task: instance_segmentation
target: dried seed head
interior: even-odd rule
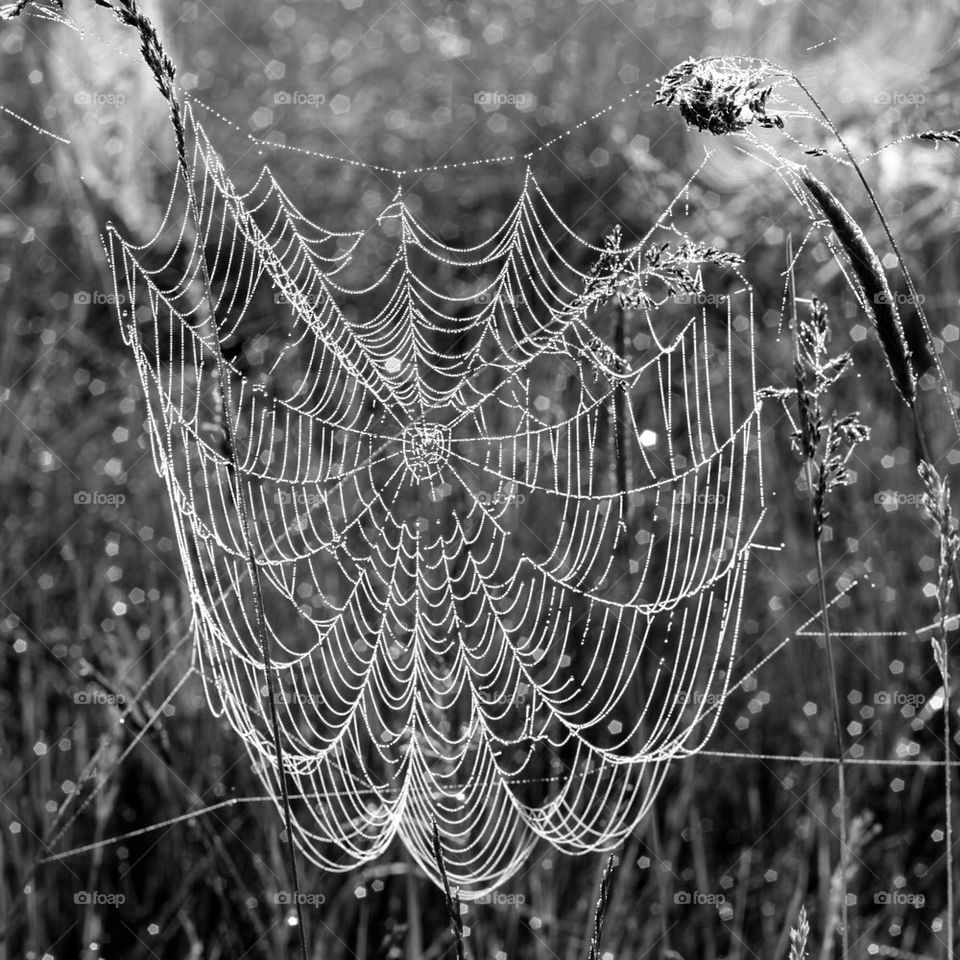
[[[932,141],[936,143],[945,142],[960,144],[960,130],[931,130],[919,134],[918,138],[922,140]]]
[[[0,8],[0,19],[13,19],[20,16],[21,14],[35,0],[16,0],[16,2]],[[52,0],[60,10],[63,10],[63,0]]]
[[[955,554],[960,546],[960,537],[957,530],[957,524],[953,516],[948,482],[938,472],[933,466],[922,460],[918,466],[918,472],[925,488],[921,503],[924,510],[936,523],[941,536],[951,554]]]
[[[790,951],[789,960],[807,960],[807,947],[810,929],[805,906],[801,906],[796,927],[791,928],[789,936],[790,940]]]
[[[829,223],[851,262],[884,352],[895,385],[905,401],[912,405],[916,396],[916,385],[914,369],[896,303],[879,259],[857,223],[830,189],[805,167],[797,167],[798,174]]]
[[[120,22],[137,30],[141,44],[141,55],[152,74],[162,95],[169,105],[171,113],[171,120],[176,136],[179,163],[186,175],[186,153],[185,134],[180,105],[176,97],[174,88],[175,70],[174,64],[168,55],[152,22],[141,11],[136,0],[115,0],[114,4],[106,0],[95,0],[99,5],[107,7],[113,10]]]
[[[718,135],[741,132],[754,123],[764,127],[783,127],[782,117],[768,111],[767,101],[772,90],[769,73],[765,70],[747,69],[739,65],[737,61],[712,59],[699,60],[689,58],[676,66],[662,77],[654,103],[669,106],[676,104],[685,121],[691,126]]]
[[[949,604],[952,568],[960,554],[960,531],[952,512],[949,484],[930,463],[922,460],[917,469],[925,488],[921,501],[922,510],[936,523],[940,549],[937,584],[937,599],[940,636],[931,637],[935,660],[945,679],[948,668],[944,633]]]

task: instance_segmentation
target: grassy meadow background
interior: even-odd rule
[[[163,213],[176,161],[162,101],[138,59],[134,41],[102,10],[75,0],[66,6],[88,35],[33,18],[0,24],[0,105],[72,141],[68,147],[0,112],[0,914],[8,927],[0,958],[276,958],[296,955],[289,909],[266,892],[290,887],[276,817],[267,803],[238,804],[34,869],[56,811],[102,744],[103,759],[82,789],[118,768],[55,849],[78,847],[263,791],[236,736],[209,715],[196,677],[165,702],[190,664],[189,615],[165,492],[149,454],[138,377],[117,325],[100,237],[105,222],[147,240]],[[223,133],[237,165],[262,162],[244,132],[353,159],[410,167],[530,151],[622,96],[627,102],[538,154],[533,169],[559,212],[595,243],[620,222],[629,237],[642,234],[712,146],[719,151],[704,175],[715,202],[704,210],[697,238],[741,253],[756,292],[760,382],[785,387],[794,376],[790,340],[779,335],[786,237],[801,240],[809,221],[774,174],[761,176],[732,144],[688,132],[676,113],[652,107],[656,78],[685,57],[739,53],[768,57],[799,72],[861,156],[911,131],[960,128],[960,14],[947,0],[680,0],[674,3],[554,0],[223,2],[144,3],[178,64],[181,85],[240,125]],[[839,849],[835,766],[791,758],[835,756],[825,652],[820,637],[797,636],[728,701],[710,748],[782,758],[761,760],[705,755],[675,763],[653,814],[619,852],[601,952],[607,958],[786,958],[789,929],[805,904],[811,921],[810,954],[822,960],[837,956]],[[857,366],[827,401],[841,412],[859,408],[872,433],[851,464],[857,481],[834,498],[824,547],[829,593],[850,589],[834,609],[842,718],[850,758],[943,761],[939,677],[923,627],[936,616],[937,540],[917,507],[916,440],[865,318],[833,260],[814,249],[798,271],[798,290],[830,304],[835,350],[851,349]],[[943,773],[937,766],[852,764],[846,774],[856,853],[851,877],[851,955],[910,959],[946,956]],[[906,140],[865,165],[919,285],[949,378],[960,384],[959,148]],[[307,865],[301,886],[326,902],[305,911],[316,958],[438,958],[455,955],[442,899],[399,848],[351,875],[327,875]],[[760,541],[784,549],[758,552],[747,596],[738,671],[747,672],[818,613],[808,508],[786,421],[771,410],[763,443],[770,509]],[[569,859],[543,847],[498,899],[466,909],[470,956],[573,960],[586,954],[604,856]],[[499,223],[522,185],[522,163],[424,175],[413,190],[419,213],[447,243],[470,243]],[[394,185],[336,163],[278,151],[270,164],[301,209],[327,226],[367,223],[389,200]],[[921,378],[921,405],[942,470],[960,487],[960,451],[928,373]],[[854,176],[833,165],[819,169],[885,256],[890,253]],[[115,700],[130,697],[158,670],[140,705],[121,727]],[[131,732],[163,703],[161,723],[128,754]],[[121,895],[123,904],[75,903],[78,890]],[[916,320],[907,307],[904,320],[917,347]],[[515,102],[482,103],[491,91]]]

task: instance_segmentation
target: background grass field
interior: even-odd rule
[[[0,912],[13,922],[0,957],[292,957],[291,909],[263,891],[289,888],[277,817],[266,802],[240,803],[35,870],[52,817],[100,744],[107,745],[94,779],[120,768],[59,845],[59,851],[158,824],[225,800],[263,792],[236,737],[210,716],[195,678],[163,706],[163,722],[127,755],[131,730],[165,701],[189,665],[189,617],[167,503],[149,455],[136,370],[119,334],[99,235],[108,220],[145,239],[163,212],[175,160],[162,104],[128,37],[106,14],[78,3],[71,12],[91,35],[30,19],[0,25],[0,105],[72,140],[68,147],[0,113],[0,730]],[[240,153],[244,131],[343,156],[408,167],[529,150],[623,96],[628,101],[537,157],[539,181],[582,235],[600,239],[616,223],[638,236],[697,165],[706,142],[719,150],[707,173],[717,203],[703,213],[700,235],[745,255],[757,299],[763,382],[789,386],[793,373],[791,343],[779,335],[786,236],[801,237],[809,224],[776,176],[761,177],[733,145],[690,133],[675,114],[653,108],[654,80],[685,56],[735,52],[766,56],[799,71],[861,155],[911,131],[958,128],[959,16],[947,2],[645,2],[343,3],[147,5],[180,67],[180,83],[239,124],[230,143]],[[837,410],[860,409],[872,432],[853,462],[857,481],[834,498],[824,544],[829,594],[849,590],[834,608],[842,714],[850,757],[915,764],[851,764],[846,780],[856,856],[850,881],[852,954],[944,957],[946,937],[942,769],[914,762],[943,760],[937,671],[923,627],[936,616],[937,539],[919,511],[914,426],[891,386],[876,340],[832,258],[812,252],[797,278],[800,292],[829,302],[837,349],[852,349],[857,368],[830,396]],[[823,640],[801,634],[763,666],[726,707],[710,749],[784,760],[701,755],[675,764],[654,812],[619,854],[602,949],[613,957],[784,957],[801,903],[811,913],[811,952],[826,960],[835,953],[839,851],[835,766],[798,759],[835,756]],[[326,902],[306,910],[316,957],[441,957],[453,951],[442,900],[398,846],[391,855],[345,877],[307,869],[302,888]],[[905,141],[865,165],[922,291],[947,374],[957,382],[958,148]],[[758,554],[746,606],[738,670],[749,670],[818,613],[807,500],[785,422],[773,417],[763,446],[771,506],[762,540],[784,549]],[[603,857],[571,859],[542,848],[499,899],[467,908],[468,948],[474,957],[572,958],[585,955]],[[419,211],[448,243],[469,242],[499,221],[516,194],[523,167],[507,164],[422,180]],[[362,182],[344,166],[292,154],[269,158],[302,207],[325,223],[355,225],[386,203],[388,185]],[[941,470],[950,477],[960,456],[928,371],[921,379],[921,402]],[[894,283],[893,262],[855,177],[830,167],[823,173],[874,242]],[[121,728],[114,698],[129,697],[162,666],[138,708]],[[75,904],[80,890],[123,895],[123,904]],[[512,96],[495,108],[477,94]]]

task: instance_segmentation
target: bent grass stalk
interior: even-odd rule
[[[911,301],[916,310],[928,342],[937,377],[956,435],[960,440],[960,416],[953,398],[953,392],[934,343],[933,331],[912,275],[903,257],[898,243],[874,191],[861,166],[835,123],[811,91],[795,73],[780,65],[764,58],[738,58],[750,61],[771,71],[770,78],[781,77],[795,85],[804,95],[835,138],[862,185],[877,216],[897,262],[899,270],[905,281]],[[771,123],[766,116],[766,96],[761,102],[764,111],[752,118],[764,126],[781,125],[775,122]],[[747,90],[755,90],[757,85],[756,72],[743,71],[744,75],[752,79],[752,85],[748,85]],[[724,58],[710,57],[696,62],[711,66]],[[755,110],[753,102],[743,101],[740,109]],[[725,133],[740,132],[734,128],[714,132]],[[954,583],[960,595],[960,583]],[[674,86],[680,81],[674,80]]]

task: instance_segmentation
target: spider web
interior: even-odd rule
[[[108,229],[106,243],[123,331],[142,378],[154,463],[167,488],[194,616],[195,656],[211,708],[243,738],[256,770],[279,807],[281,792],[246,558],[253,555],[264,587],[263,618],[279,683],[279,722],[297,846],[324,869],[347,870],[379,856],[397,836],[434,880],[431,823],[438,823],[451,880],[478,896],[517,873],[538,837],[571,854],[615,848],[653,803],[671,759],[693,754],[707,743],[729,685],[751,544],[763,511],[751,289],[733,262],[714,262],[680,230],[685,191],[637,245],[623,248],[617,233],[602,247],[585,242],[556,212],[529,169],[513,208],[489,237],[470,247],[445,245],[412,213],[401,189],[367,231],[331,231],[302,214],[266,166],[247,191],[236,188],[188,101],[186,114],[201,236],[190,230],[186,190],[178,180],[158,234],[141,246]],[[230,383],[221,398],[204,300],[204,267]],[[236,476],[218,423],[221,403],[232,415],[241,477]],[[246,499],[250,538],[240,520],[236,498]],[[638,294],[623,294],[624,274]]]

